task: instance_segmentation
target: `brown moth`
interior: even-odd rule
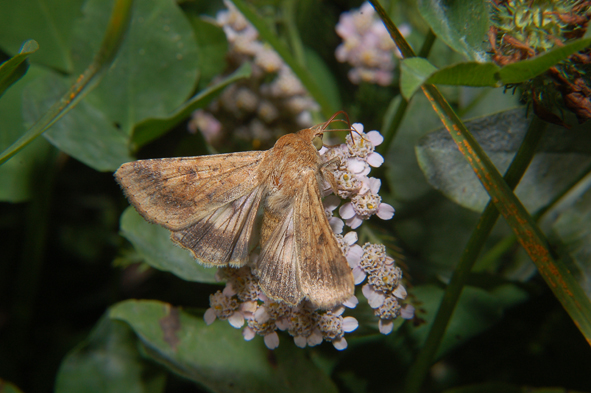
[[[330,121],[280,138],[270,150],[193,157],[140,160],[123,164],[114,174],[130,202],[147,221],[161,225],[170,230],[172,241],[189,250],[198,261],[207,266],[223,266],[242,267],[249,261],[249,246],[259,206],[263,212],[260,240],[260,253],[253,270],[264,293],[271,298],[295,306],[305,298],[320,308],[327,309],[342,303],[354,294],[354,281],[352,272],[328,222],[322,202],[322,191],[327,183],[336,191],[336,182],[331,172],[325,168],[332,163],[324,163],[316,148]]]

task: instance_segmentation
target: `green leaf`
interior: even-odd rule
[[[505,309],[519,304],[530,298],[526,291],[511,283],[502,283],[486,289],[472,286],[465,287],[438,351],[437,359],[453,349],[486,330],[499,321],[502,317]],[[411,329],[412,335],[416,340],[419,347],[424,343],[443,294],[443,289],[432,285],[422,285],[414,288],[413,295],[420,301],[422,312],[417,315],[428,322],[416,328]],[[497,278],[488,275],[488,279],[491,284],[496,282]]]
[[[110,319],[105,315],[99,321],[88,338],[69,353],[62,361],[56,378],[55,393],[158,393],[164,391],[167,376],[163,372],[141,356],[137,348],[137,339],[133,332],[125,323]]]
[[[111,121],[118,124],[125,134],[131,135],[134,125],[147,118],[164,117],[177,108],[188,98],[196,85],[197,77],[197,48],[192,28],[174,1],[144,0],[134,3],[133,16],[126,39],[121,46],[115,62],[99,86],[86,98]],[[90,62],[101,43],[101,33],[105,29],[111,10],[110,5],[103,0],[91,0],[86,2],[83,9],[84,17],[79,20],[75,28],[76,36],[72,51],[76,59],[75,70],[81,70]]]
[[[4,163],[41,135],[64,115],[77,105],[79,101],[95,87],[111,64],[122,41],[129,24],[133,0],[115,0],[113,5],[111,14],[103,40],[99,49],[86,69],[79,75],[66,93],[49,108],[37,121],[32,127],[0,154],[0,164]]]
[[[398,203],[405,202],[411,202],[426,195],[433,189],[426,181],[417,162],[416,156],[413,151],[420,138],[430,130],[437,128],[440,124],[438,117],[432,110],[428,100],[422,95],[416,95],[410,102],[396,138],[395,142],[384,157],[387,165],[386,174],[394,197]]]
[[[135,148],[140,147],[155,139],[188,117],[194,111],[207,105],[227,86],[239,80],[250,77],[252,68],[249,63],[244,63],[235,72],[218,82],[202,91],[183,104],[182,106],[164,118],[150,118],[141,122],[135,127],[132,138],[132,142]]]
[[[400,85],[401,93],[408,101],[413,95],[433,73],[437,71],[437,68],[431,64],[428,60],[416,57],[414,58],[404,59],[401,63],[401,70]]]
[[[39,138],[23,149],[16,157],[0,166],[0,200],[15,203],[29,200],[36,190],[35,177],[36,172],[46,161],[47,155],[53,147],[43,138]],[[8,90],[0,102],[0,122],[2,131],[0,133],[0,151],[6,149],[17,139],[27,131],[23,120],[22,95],[24,87],[32,81],[49,73],[47,69],[32,65],[24,77],[19,80],[12,88]]]
[[[582,39],[571,42],[563,46],[555,48],[535,57],[508,65],[500,69],[499,74],[502,80],[503,84],[509,84],[520,83],[533,78],[549,69],[549,68],[566,59],[572,54],[581,50],[591,45],[591,38],[586,39]]]
[[[502,68],[491,62],[465,62],[451,65],[441,69],[437,69],[424,58],[409,58],[402,60],[400,85],[403,96],[408,99],[424,84],[458,85],[480,87],[499,87],[500,85],[520,83],[536,77],[572,54],[585,48],[591,44],[591,39],[578,40],[544,53],[536,57],[511,64]]]
[[[433,84],[452,85],[457,85],[477,87],[499,87],[500,85],[497,74],[500,68],[493,63],[464,62],[448,66],[439,70],[425,59],[416,57],[402,60],[401,69],[401,90],[403,95],[408,99],[425,83]]]
[[[306,61],[306,68],[308,68],[312,77],[316,82],[318,86],[323,92],[333,108],[342,108],[339,90],[333,73],[324,62],[320,56],[313,50],[305,46],[304,50]]]
[[[74,22],[80,15],[80,8],[84,0],[38,0],[33,3],[26,1],[0,0],[0,48],[9,53],[16,54],[24,41],[32,38],[39,43],[41,49],[30,58],[32,62],[55,68],[68,73],[72,71],[72,62],[70,52],[70,43],[72,39],[72,30]]]
[[[589,224],[591,220],[591,185],[587,184],[586,189],[580,191],[580,195],[574,204],[564,211],[560,215],[552,225],[553,232],[556,234],[562,245],[562,252],[567,254],[570,258],[575,266],[571,270],[587,295],[591,300],[591,227]]]
[[[28,40],[23,45],[19,53],[10,59],[1,64],[0,65],[0,98],[8,88],[25,75],[29,67],[29,63],[26,61],[29,55],[38,50],[39,46],[37,42],[33,40]]]
[[[500,83],[496,74],[500,68],[493,63],[487,63],[467,62],[452,65],[444,68],[434,73],[427,79],[426,83],[434,84],[453,85],[458,85],[478,87],[499,87]]]
[[[46,132],[44,136],[56,147],[89,166],[99,171],[113,171],[123,163],[133,160],[128,151],[128,142],[126,137],[98,110],[86,101],[82,101]],[[24,119],[31,125],[50,108],[68,88],[68,84],[64,78],[52,73],[31,83],[23,93]]]
[[[419,0],[419,11],[436,35],[449,46],[469,59],[474,61],[483,62],[488,60],[486,35],[489,28],[489,19],[487,2],[483,0],[466,1],[458,0]]]
[[[0,393],[23,393],[22,390],[12,383],[1,378],[0,379]]]
[[[185,280],[206,283],[215,283],[215,268],[206,268],[200,265],[192,256],[190,252],[175,245],[170,238],[170,231],[163,227],[146,222],[130,205],[123,213],[120,220],[121,234],[132,243],[137,251],[149,265],[157,269],[170,272]]]
[[[198,89],[201,90],[205,89],[215,76],[219,75],[226,66],[226,55],[228,51],[228,42],[222,28],[211,22],[195,15],[189,14],[187,16],[193,28],[196,40],[197,58],[198,63],[197,68],[199,72],[199,82]]]
[[[544,138],[538,151],[516,191],[516,195],[521,199],[530,212],[534,212],[545,206],[555,197],[561,193],[591,165],[591,135],[587,132],[583,132],[584,124],[578,132],[552,125]],[[458,149],[446,130],[441,129],[430,134],[422,139],[416,147],[417,158],[427,180],[430,184],[456,203],[476,211],[482,211],[489,198],[472,169]],[[525,109],[515,109],[466,122],[468,128],[499,170],[504,173],[518,148],[530,122],[525,118]]]
[[[255,337],[253,341],[248,342],[244,340],[240,331],[231,327],[226,321],[217,321],[208,327],[201,316],[196,316],[168,304],[156,301],[142,301],[130,300],[119,303],[111,308],[109,315],[112,319],[124,321],[134,330],[146,347],[146,353],[172,370],[216,392],[337,392],[336,387],[327,375],[323,373],[309,360],[304,351],[295,347],[292,343],[283,341],[277,349],[271,353],[265,346],[261,337]]]

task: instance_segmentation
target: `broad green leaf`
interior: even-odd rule
[[[44,112],[42,116],[33,116],[38,119],[29,129],[7,148],[0,153],[0,164],[4,163],[41,135],[73,108],[77,105],[79,101],[94,89],[105,73],[105,70],[109,68],[122,42],[129,25],[133,0],[115,0],[111,12],[110,18],[99,49],[95,54],[92,60],[71,85],[69,89]]]
[[[134,333],[125,323],[103,316],[99,321],[87,339],[70,352],[62,361],[56,378],[55,393],[157,393],[165,391],[166,374],[152,363],[142,357],[137,348],[137,339]]]
[[[312,362],[301,349],[297,348],[290,342],[292,338],[282,337],[279,347],[271,353],[265,346],[261,337],[255,337],[250,343],[244,340],[240,331],[231,327],[226,321],[216,321],[207,327],[201,315],[197,316],[162,302],[129,300],[119,303],[112,307],[109,314],[110,318],[126,322],[135,332],[146,347],[146,353],[172,370],[215,392],[337,392],[336,388],[328,376],[321,372]]]
[[[495,75],[499,71],[499,67],[492,63],[487,63],[467,62],[453,65],[444,68],[434,73],[427,79],[426,83],[435,84],[472,86],[477,87],[499,87],[500,83]]]
[[[408,101],[413,95],[433,73],[437,71],[437,68],[431,64],[428,60],[416,57],[414,58],[404,59],[401,63],[401,67],[400,88],[402,94]]]
[[[192,28],[180,9],[173,0],[142,0],[134,3],[133,16],[129,30],[115,61],[101,83],[86,99],[111,121],[118,124],[125,134],[131,135],[134,125],[147,118],[164,117],[177,108],[188,98],[195,87],[197,79],[197,48]],[[90,63],[101,42],[101,34],[104,30],[111,12],[110,4],[102,0],[88,0],[83,9],[84,17],[79,20],[75,27],[76,38],[73,44],[72,52],[75,57],[75,70],[80,70]]]
[[[465,62],[451,65],[438,70],[424,58],[409,58],[402,60],[401,69],[401,79],[400,83],[402,94],[408,99],[424,84],[459,85],[481,87],[499,87],[500,85],[520,83],[536,77],[572,54],[585,48],[591,44],[591,39],[578,40],[544,53],[536,57],[511,64],[502,68],[491,62]]]
[[[520,94],[512,91],[498,88],[480,87],[460,87],[459,102],[462,118],[468,119],[488,115],[509,109],[515,108],[521,105],[520,100]]]
[[[401,79],[400,81],[402,93],[408,100],[424,83],[448,85],[458,85],[480,87],[498,87],[500,83],[496,75],[499,71],[499,67],[493,63],[489,63],[467,62],[451,65],[441,69],[437,69],[430,63],[426,59],[415,57],[402,60],[401,69]]]
[[[529,296],[526,291],[511,283],[503,283],[486,289],[472,286],[465,287],[438,351],[438,358],[477,335],[488,329],[500,320],[503,315],[505,309],[519,304],[527,300]],[[417,328],[410,328],[411,334],[417,341],[417,345],[421,347],[427,336],[443,294],[443,289],[432,285],[424,285],[413,288],[413,294],[419,301],[424,312],[417,314],[420,318],[425,319],[427,323],[423,324]],[[490,276],[491,284],[498,280],[494,277]]]
[[[562,251],[568,255],[572,261],[575,267],[571,269],[583,289],[589,298],[591,298],[591,194],[591,186],[587,185],[587,187],[573,205],[562,213],[552,225],[553,232],[557,235],[562,245]]]
[[[148,223],[130,206],[122,214],[120,222],[121,234],[133,244],[136,250],[144,259],[149,265],[159,270],[168,271],[187,281],[192,281],[208,283],[215,283],[215,268],[206,268],[200,265],[192,256],[190,252],[175,245],[170,238],[170,231],[160,226]]]
[[[72,72],[72,61],[70,51],[70,44],[73,36],[72,31],[74,22],[80,15],[80,8],[85,0],[38,0],[33,2],[28,1],[0,0],[0,48],[8,53],[16,54],[24,41],[32,38],[39,43],[40,50],[30,57],[32,62],[41,64],[58,69],[63,72]],[[111,4],[109,0],[107,5],[111,8]],[[99,38],[103,36],[101,31]]]
[[[541,143],[538,154],[534,158],[516,191],[517,196],[521,199],[530,212],[534,212],[548,204],[553,198],[562,192],[591,165],[591,135],[587,132],[583,132],[584,124],[577,130],[566,130],[557,126],[551,126]],[[429,183],[448,197],[463,206],[476,211],[481,211],[490,197],[481,186],[478,179],[446,130],[440,130],[432,133],[421,140],[416,148],[417,159]],[[466,122],[467,127],[501,172],[505,171],[517,150],[529,125],[524,109],[515,109],[490,116]]]
[[[244,63],[240,68],[230,75],[211,86],[200,92],[166,117],[162,118],[150,118],[141,122],[135,127],[132,138],[133,148],[140,147],[153,140],[172,128],[185,119],[190,116],[192,112],[207,105],[226,87],[230,84],[241,79],[250,77],[251,71],[251,67],[249,63]]]
[[[54,146],[89,166],[99,171],[113,171],[123,163],[133,159],[128,152],[127,146],[128,142],[126,137],[98,110],[86,101],[81,101],[78,105],[50,128],[44,135]],[[28,124],[32,124],[46,112],[60,97],[68,88],[68,83],[64,78],[52,73],[43,78],[37,79],[27,87],[23,94],[24,117]]]
[[[23,393],[22,390],[12,383],[1,378],[0,379],[0,393]]]
[[[35,40],[28,40],[23,45],[18,54],[1,64],[0,65],[0,98],[8,88],[25,75],[29,67],[29,63],[26,61],[29,55],[38,50],[39,46]]]
[[[13,203],[27,201],[35,192],[35,181],[34,176],[39,166],[44,164],[46,156],[53,147],[43,138],[39,138],[23,149],[16,157],[0,166],[0,200]],[[5,149],[26,132],[26,128],[23,117],[22,97],[23,89],[32,81],[50,73],[45,68],[37,67],[33,65],[24,77],[19,80],[12,88],[7,91],[0,101],[0,151]]]
[[[436,35],[457,52],[464,54],[468,59],[480,62],[486,61],[489,56],[485,53],[488,49],[486,38],[489,26],[488,3],[483,0],[466,1],[460,0],[419,0],[419,11]]]
[[[199,74],[199,80],[198,89],[202,90],[206,89],[213,78],[221,73],[226,68],[226,55],[228,51],[228,43],[224,32],[221,27],[209,21],[195,15],[189,13],[187,16],[193,28],[196,41],[197,57],[198,62],[197,67]]]
[[[502,80],[503,84],[509,84],[520,83],[539,75],[554,65],[567,58],[572,54],[586,48],[591,45],[591,38],[574,41],[546,52],[533,58],[514,63],[506,66],[500,69],[499,74]]]
[[[397,202],[410,202],[425,195],[433,189],[425,180],[420,168],[413,150],[419,139],[429,131],[439,127],[440,123],[436,114],[432,111],[429,103],[425,97],[417,95],[410,102],[394,143],[384,157],[387,165],[386,174],[393,195]]]

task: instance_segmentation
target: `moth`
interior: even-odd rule
[[[147,221],[161,225],[171,231],[171,239],[178,245],[191,251],[194,257],[205,266],[222,266],[240,267],[247,264],[258,209],[262,208],[262,223],[260,231],[260,254],[252,269],[264,293],[270,298],[293,306],[306,299],[319,308],[328,309],[349,299],[354,294],[354,279],[350,268],[329,224],[322,202],[323,190],[329,187],[336,191],[336,180],[327,168],[332,162],[324,163],[318,151],[322,145],[322,135],[336,115],[327,122],[280,137],[273,147],[266,151],[255,151],[181,158],[148,159],[125,163],[116,171],[115,176],[130,202]]]

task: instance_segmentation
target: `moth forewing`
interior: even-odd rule
[[[320,308],[328,309],[342,303],[354,294],[354,281],[352,273],[347,261],[336,239],[325,214],[321,199],[321,195],[316,182],[310,178],[296,205],[295,221],[296,235],[295,241],[298,258],[298,274],[301,290],[311,302]]]
[[[255,216],[263,194],[261,179],[257,176],[259,167],[266,152],[247,152],[199,157],[142,160],[123,164],[114,175],[122,187],[130,202],[146,220],[161,225],[172,231],[171,237],[178,244],[190,250],[199,261],[206,265],[223,266],[227,265],[240,266],[246,264],[248,251],[248,242],[251,236]]]
[[[201,263],[211,266],[241,266],[247,263],[256,214],[260,205],[263,209],[259,258],[252,268],[264,292],[273,299],[295,305],[305,298],[321,308],[330,308],[343,302],[353,295],[354,286],[352,273],[331,229],[322,204],[321,191],[327,183],[334,187],[334,181],[313,144],[313,139],[322,135],[328,123],[281,137],[270,150],[263,152],[246,152],[199,157],[144,160],[123,164],[115,174],[130,202],[146,220],[162,225],[170,230],[173,241],[182,247],[189,249]]]

